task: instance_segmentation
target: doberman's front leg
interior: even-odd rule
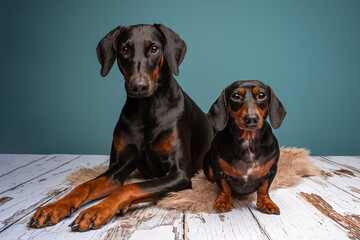
[[[92,200],[106,196],[110,194],[114,191],[120,187],[117,184],[109,181],[108,177],[103,176],[90,181],[80,185],[63,198],[57,201],[42,207],[38,208],[36,212],[32,218],[29,224],[30,227],[39,228],[53,225],[63,218],[68,216],[77,209],[84,203]]]
[[[79,215],[71,225],[70,225],[73,231],[85,231],[91,229],[98,229],[106,223],[120,210],[126,210],[133,204],[140,202],[152,201],[157,198],[163,196],[167,193],[173,191],[177,191],[189,188],[191,187],[191,183],[190,179],[186,177],[186,175],[181,172],[173,172],[165,176],[147,181],[125,185],[118,189],[107,198],[98,204],[83,211]]]
[[[71,213],[75,211],[83,204],[92,200],[104,197],[109,195],[119,188],[128,175],[135,169],[135,164],[133,160],[136,153],[132,151],[130,146],[124,146],[124,144],[120,145],[118,140],[114,138],[110,160],[110,166],[107,172],[92,180],[78,186],[62,199],[39,208],[37,210],[30,221],[29,226],[35,228],[39,228],[56,224],[63,218],[71,215]]]

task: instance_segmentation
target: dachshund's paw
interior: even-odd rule
[[[278,206],[269,198],[264,198],[266,199],[258,199],[257,201],[257,205],[259,209],[262,213],[274,214],[278,215],[280,214],[280,210]]]
[[[216,199],[216,201],[214,203],[214,208],[217,213],[222,213],[226,212],[231,211],[231,200],[220,199]]]

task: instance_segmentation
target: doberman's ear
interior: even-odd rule
[[[97,56],[99,61],[102,66],[101,71],[101,76],[105,77],[108,74],[114,63],[116,58],[116,44],[119,36],[125,27],[121,25],[109,32],[98,44],[96,50]]]
[[[214,103],[207,114],[213,127],[216,131],[222,131],[226,126],[229,118],[228,113],[226,100],[226,96],[225,89]]]
[[[154,24],[154,25],[163,35],[165,39],[165,41],[164,54],[167,62],[172,72],[177,76],[179,75],[179,70],[178,68],[181,63],[183,60],[186,53],[187,48],[185,43],[180,37],[180,36],[169,28],[161,24]]]
[[[271,96],[269,110],[269,116],[272,127],[275,129],[279,128],[286,114],[285,108],[284,108],[282,104],[276,96],[271,87],[269,87],[270,93],[271,91]]]

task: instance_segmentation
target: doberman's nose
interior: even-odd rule
[[[135,95],[142,95],[146,94],[149,88],[149,83],[146,79],[142,78],[140,78],[140,79],[132,81],[130,88],[131,92]]]
[[[244,119],[245,123],[248,127],[252,127],[257,125],[259,121],[259,116],[256,114],[248,114],[244,116]]]

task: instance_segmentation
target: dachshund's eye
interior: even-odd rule
[[[156,46],[152,46],[150,50],[151,53],[154,54],[155,54],[159,52],[159,48]]]
[[[231,96],[232,99],[235,100],[239,100],[240,99],[240,95],[237,93],[233,93]]]
[[[264,94],[266,93],[260,92],[258,95],[258,99],[264,99],[266,95]]]
[[[120,50],[123,55],[125,55],[129,53],[129,48],[125,46],[120,49]]]

